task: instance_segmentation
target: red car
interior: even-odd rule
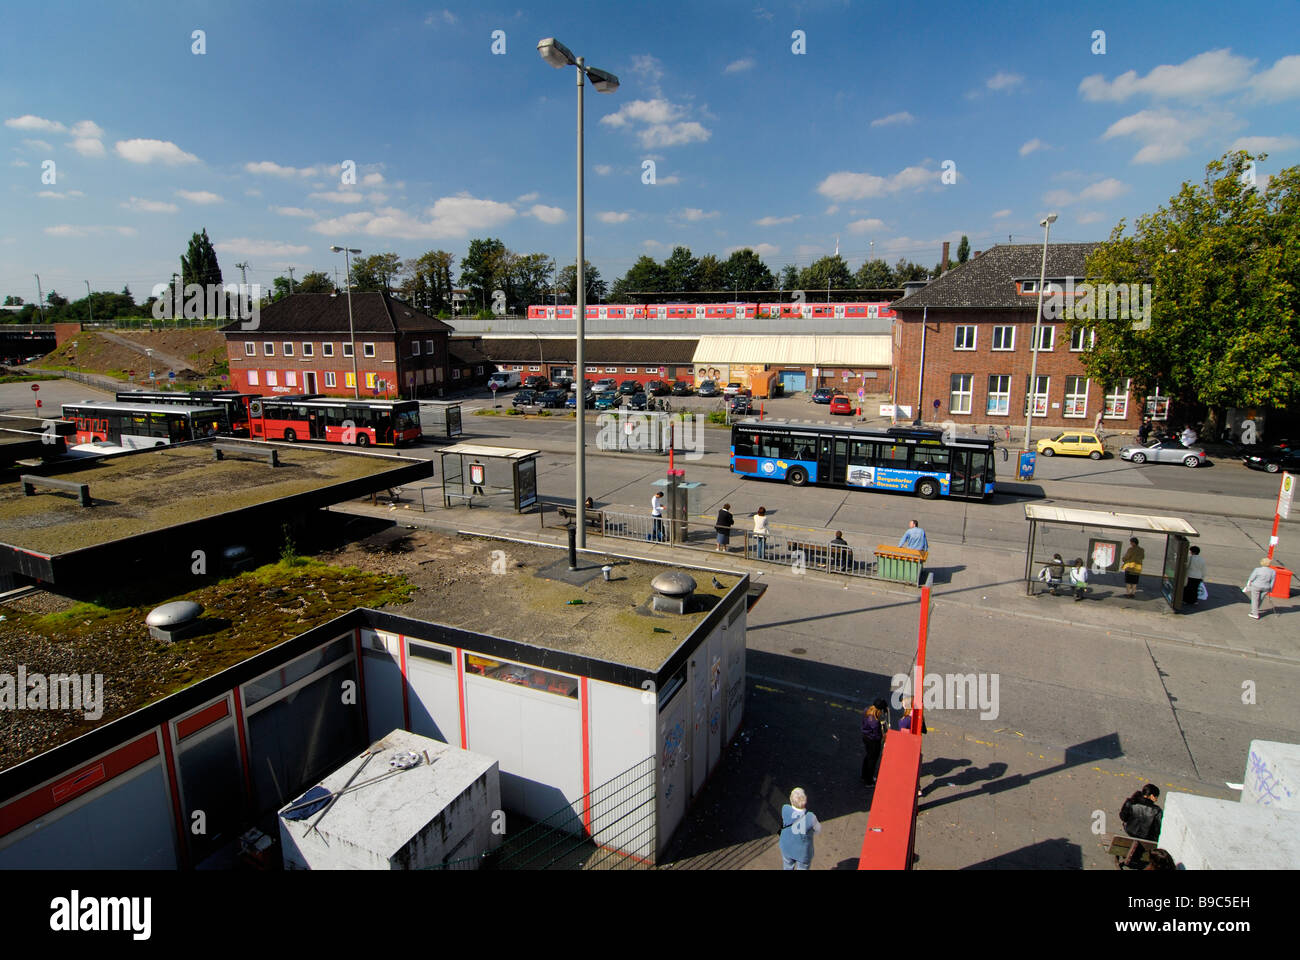
[[[829,410],[830,414],[835,414],[852,415],[854,411],[851,401],[846,395],[836,395],[831,400]]]

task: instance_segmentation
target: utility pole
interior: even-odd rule
[[[45,319],[43,309],[43,294],[40,283],[39,274],[34,274],[38,287],[38,299],[37,303],[41,318],[41,322],[44,323]]]
[[[91,289],[88,281],[82,281],[86,284],[88,293],[87,302],[89,314],[89,322],[93,325],[93,306],[91,302]]]
[[[246,261],[241,263],[236,263],[235,267],[241,270],[241,287],[246,288],[246,269],[250,266]]]

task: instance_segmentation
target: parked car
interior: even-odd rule
[[[555,377],[552,382],[552,387],[556,389],[567,391],[571,389],[574,382],[573,378],[565,377]]]
[[[630,395],[626,403],[626,407],[633,410],[645,410],[647,403],[647,394],[642,390]]]
[[[625,396],[630,396],[643,389],[639,381],[629,379],[625,379],[619,384],[618,392]]]
[[[1300,453],[1287,447],[1268,451],[1258,454],[1250,454],[1243,457],[1243,461],[1248,468],[1265,471],[1271,473],[1277,473],[1283,470],[1290,471],[1300,471]]]
[[[529,406],[534,405],[537,401],[537,396],[536,391],[529,389],[524,389],[516,393],[512,400],[512,405],[515,407]]]
[[[1136,445],[1123,447],[1120,453],[1121,459],[1130,461],[1136,464],[1142,464],[1148,461],[1159,463],[1181,463],[1190,468],[1199,467],[1207,461],[1204,450],[1196,446],[1186,446],[1176,439],[1164,438],[1146,446]]]
[[[854,411],[852,403],[847,395],[837,394],[832,397],[829,408],[829,413],[833,415],[852,415]]]
[[[711,380],[705,380],[701,382],[698,391],[698,395],[702,397],[715,397],[720,395],[721,391],[717,386],[715,382]]]
[[[670,386],[662,380],[651,380],[645,385],[645,389],[648,395],[660,396],[669,394],[671,390]]]
[[[597,394],[601,394],[607,392],[615,392],[617,387],[615,379],[611,378],[604,378],[597,381],[592,387],[592,391]]]
[[[556,388],[552,388],[542,393],[538,399],[539,406],[546,408],[562,408],[568,394],[567,390]]]
[[[606,410],[619,407],[621,405],[623,398],[619,393],[611,391],[595,394],[596,399],[593,407],[597,410]]]
[[[1086,456],[1096,461],[1106,455],[1104,445],[1093,430],[1066,430],[1051,439],[1040,439],[1037,443],[1037,452],[1046,457],[1057,455]]]
[[[834,391],[830,388],[821,387],[814,390],[811,398],[813,402],[818,403],[829,404],[834,396]]]
[[[523,382],[524,387],[539,391],[543,391],[549,389],[551,385],[547,378],[542,375],[529,375]]]
[[[672,382],[671,393],[674,396],[689,396],[693,394],[693,389],[690,383],[680,380]]]
[[[753,412],[754,406],[751,398],[748,395],[742,394],[731,398],[729,406],[731,414],[734,417],[749,415]]]
[[[723,389],[723,395],[727,397],[734,396],[742,392],[743,390],[743,385],[738,382],[729,382]]]

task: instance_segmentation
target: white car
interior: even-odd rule
[[[597,381],[591,389],[594,394],[617,391],[617,384],[615,379],[611,378],[606,378]]]
[[[743,388],[742,384],[738,382],[730,382],[723,388],[723,397],[731,397],[739,395],[742,392]]]

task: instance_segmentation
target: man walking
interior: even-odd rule
[[[922,551],[928,551],[928,542],[925,530],[919,526],[917,520],[913,519],[909,521],[909,527],[900,539],[898,546],[905,548]]]
[[[663,523],[664,507],[664,494],[661,490],[653,495],[651,502],[653,525],[652,534],[646,538],[662,542],[666,539]]]
[[[1251,609],[1249,616],[1253,619],[1260,620],[1259,606],[1263,597],[1272,591],[1275,581],[1275,572],[1272,568],[1272,561],[1267,557],[1260,559],[1260,565],[1252,571],[1242,591],[1250,596],[1251,604]]]

